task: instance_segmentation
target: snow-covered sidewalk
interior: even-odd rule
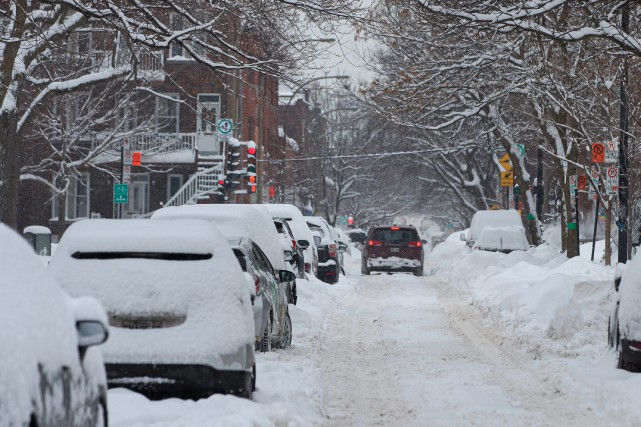
[[[616,369],[616,354],[607,347],[608,317],[614,296],[613,269],[590,261],[588,247],[582,248],[582,256],[568,260],[553,247],[545,245],[523,252],[514,252],[507,254],[468,250],[455,233],[433,251],[427,268],[431,273],[455,287],[484,315],[487,328],[498,327],[500,333],[519,346],[521,351],[534,360],[542,360],[549,375],[561,380],[566,389],[573,390],[594,409],[612,418],[612,425],[639,425],[641,421],[641,375]]]

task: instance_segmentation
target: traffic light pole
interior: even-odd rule
[[[628,174],[628,102],[626,90],[628,77],[628,65],[627,58],[623,58],[623,67],[620,84],[620,138],[619,161],[619,218],[617,222],[618,230],[618,263],[626,263],[628,259],[628,197],[628,189],[629,185]],[[621,30],[626,36],[629,32],[629,3],[627,2],[622,6],[621,15]]]

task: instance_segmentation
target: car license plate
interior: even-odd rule
[[[391,247],[393,248],[390,248],[390,252],[397,253],[399,252],[399,248],[395,247]]]
[[[147,329],[162,328],[163,326],[161,321],[136,320],[123,320],[122,325],[124,328],[135,329]]]

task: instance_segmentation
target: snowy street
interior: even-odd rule
[[[576,354],[554,348],[556,344],[545,337],[548,332],[533,332],[533,324],[540,321],[540,314],[520,315],[520,320],[506,322],[492,313],[499,305],[485,307],[463,281],[451,282],[446,276],[465,277],[465,269],[450,267],[457,262],[472,268],[476,254],[452,258],[451,251],[461,251],[455,242],[428,263],[424,278],[407,274],[385,274],[359,275],[360,255],[356,250],[347,260],[347,276],[334,286],[314,281],[300,284],[298,306],[290,306],[295,337],[290,349],[258,354],[258,379],[253,401],[219,395],[195,402],[176,399],[155,402],[123,389],[110,390],[111,426],[265,426],[284,425],[367,426],[371,425],[490,426],[517,425],[548,426],[560,425],[581,426],[635,425],[640,418],[638,400],[631,391],[641,387],[638,375],[615,369],[615,355],[607,350],[605,339],[606,316],[595,312],[607,310],[607,281],[603,292],[592,292],[588,297],[601,300],[602,308],[590,300],[578,301],[573,313],[590,304],[583,317],[597,316],[600,324],[582,328],[574,316],[563,317],[581,330],[571,341],[577,346]],[[499,270],[484,258],[487,271],[505,276],[510,269]],[[554,308],[563,299],[556,295],[541,298]],[[505,265],[517,258],[501,254],[490,254]],[[586,261],[582,269],[591,264],[596,269],[588,273],[595,277],[608,272]],[[521,293],[527,288],[524,281],[520,286],[511,285]],[[578,279],[568,276],[564,279],[570,284]],[[509,309],[503,308],[502,316],[509,316]],[[477,276],[484,279],[480,269]]]

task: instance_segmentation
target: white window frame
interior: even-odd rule
[[[176,193],[172,194],[171,193],[171,184],[172,178],[178,178],[180,183],[177,191],[181,190],[180,189],[184,184],[184,178],[182,174],[168,174],[167,177],[167,200],[169,200]]]
[[[179,94],[175,93],[162,93],[163,97],[156,96],[156,107],[155,111],[156,119],[156,123],[160,133],[179,133],[180,125],[180,98]],[[160,114],[161,101],[170,102],[172,107],[175,108],[175,119],[176,123],[175,129],[171,132],[166,132],[166,124],[162,122],[167,120],[172,119],[174,116],[170,115],[162,116]],[[173,98],[176,102],[172,102],[165,98]]]
[[[78,177],[69,177],[69,185],[66,194],[66,205],[65,220],[67,221],[85,218],[90,218],[91,209],[90,202],[90,194],[91,182],[89,173],[81,173],[81,180],[85,182],[85,190],[82,195],[78,193]],[[58,199],[56,194],[52,201],[52,219],[57,219],[58,215]],[[86,199],[85,212],[79,212],[77,211],[79,203],[78,202],[82,199]]]

